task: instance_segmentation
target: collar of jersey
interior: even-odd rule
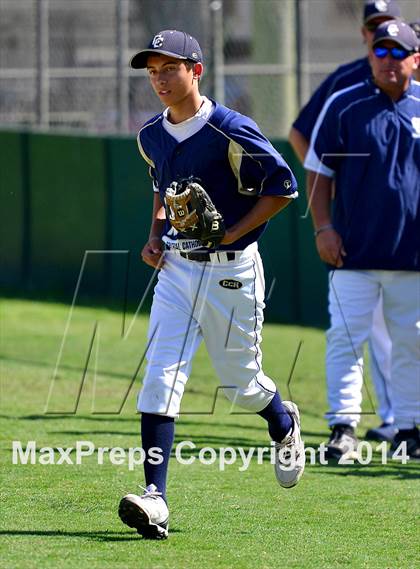
[[[409,95],[413,95],[416,91],[415,79],[411,78],[408,87],[401,96],[396,103],[404,99]],[[390,98],[380,87],[375,84],[373,77],[371,77],[368,81],[372,89],[376,94],[381,95],[387,98],[387,99],[391,99]]]
[[[163,120],[167,120],[171,127],[172,128],[181,128],[187,124],[201,117],[206,116],[210,109],[215,104],[205,96],[202,96],[202,103],[200,107],[194,115],[184,121],[175,124],[171,123],[168,119],[169,107],[164,110],[162,114],[163,116]]]

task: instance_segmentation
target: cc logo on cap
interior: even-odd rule
[[[152,42],[152,46],[155,48],[161,47],[163,45],[164,39],[162,35],[157,35],[153,38]]]
[[[384,0],[377,0],[375,3],[375,7],[378,11],[383,12],[387,10],[388,6],[388,2]]]
[[[391,24],[387,27],[387,31],[389,35],[394,37],[397,36],[398,36],[399,29],[397,25],[395,24]]]

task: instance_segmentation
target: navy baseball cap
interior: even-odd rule
[[[365,2],[363,20],[364,18],[364,24],[375,18],[386,16],[392,19],[399,18],[401,14],[400,8],[397,3],[393,0],[370,0]]]
[[[415,32],[409,24],[399,20],[390,20],[379,25],[374,36],[372,45],[375,46],[380,42],[386,40],[392,40],[408,51],[418,51],[419,41]]]
[[[186,32],[174,30],[163,30],[154,36],[147,48],[140,51],[131,58],[130,66],[135,69],[141,69],[146,67],[148,57],[153,54],[162,54],[184,60],[189,60],[193,62],[202,62],[203,58],[200,46],[197,40]]]

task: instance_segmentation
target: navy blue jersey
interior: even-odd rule
[[[328,99],[315,126],[304,167],[336,179],[336,195],[333,205],[333,225],[342,237],[347,256],[343,258],[345,269],[420,270],[420,84],[412,80],[408,89],[398,101],[394,102],[369,79],[363,82],[338,92]]]
[[[371,70],[368,59],[369,58],[365,57],[339,67],[325,79],[313,94],[308,102],[300,112],[292,126],[297,130],[308,140],[310,140],[313,128],[326,101],[332,94],[347,87],[368,79],[371,75]]]
[[[159,114],[146,123],[139,132],[138,143],[141,154],[149,165],[155,188],[159,190],[162,204],[166,189],[172,182],[192,176],[198,178],[223,216],[227,228],[235,224],[253,208],[260,196],[278,196],[297,197],[297,182],[289,167],[251,119],[214,102],[215,108],[205,125],[196,133],[180,143],[162,127],[163,114]],[[265,223],[242,237],[231,245],[220,245],[219,249],[234,249],[241,250],[259,238],[267,224]],[[173,239],[182,239],[182,235],[176,235],[167,220],[164,233]]]

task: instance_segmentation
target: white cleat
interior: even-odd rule
[[[305,460],[304,445],[300,433],[300,417],[298,407],[293,402],[287,401],[282,401],[283,405],[292,418],[293,424],[291,432],[280,442],[275,443],[276,454],[275,471],[276,477],[280,485],[285,488],[290,488],[295,486],[299,481],[304,471],[305,465]]]
[[[155,485],[153,484],[147,486],[143,495],[128,494],[121,499],[118,512],[121,519],[128,526],[136,529],[138,533],[147,539],[166,539],[168,536],[168,528],[169,512],[165,501]]]

